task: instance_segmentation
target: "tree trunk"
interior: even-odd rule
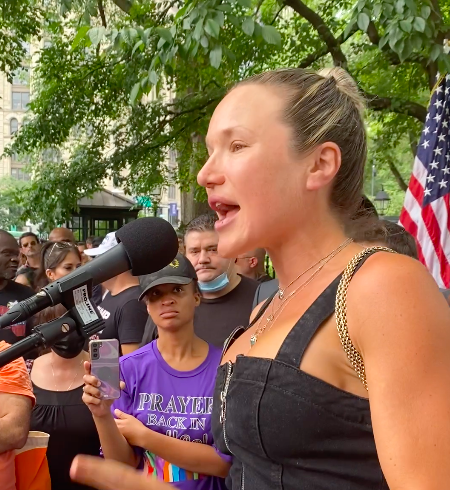
[[[389,159],[388,160],[388,164],[391,171],[401,190],[405,192],[407,191],[408,187],[399,171],[393,162]]]

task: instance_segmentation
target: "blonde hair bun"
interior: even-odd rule
[[[361,113],[363,113],[365,109],[365,101],[358,88],[357,84],[347,71],[340,67],[333,67],[331,68],[324,68],[316,72],[320,75],[325,78],[332,78],[334,79],[339,90],[350,98]]]

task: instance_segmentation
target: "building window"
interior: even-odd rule
[[[20,68],[14,72],[13,77],[13,82],[12,80],[13,85],[26,86],[30,85],[29,84],[30,74],[29,67],[22,67]]]
[[[12,94],[12,109],[17,110],[26,110],[28,107],[30,100],[30,93],[28,92],[17,92],[13,91]]]
[[[168,190],[168,198],[171,199],[176,199],[176,187],[173,185],[169,185]]]
[[[12,118],[10,121],[10,135],[14,135],[18,130],[19,124],[17,119],[16,118]]]
[[[24,181],[29,181],[30,179],[30,175],[26,173],[23,169],[19,168],[11,168],[11,177],[14,179]]]
[[[43,151],[42,156],[43,160],[47,162],[58,163],[61,161],[61,152],[56,148],[47,148],[47,149]]]

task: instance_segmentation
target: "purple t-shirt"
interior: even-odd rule
[[[137,418],[148,428],[165,435],[192,442],[213,445],[211,429],[211,417],[214,387],[217,368],[220,362],[221,351],[210,345],[208,354],[204,362],[193,371],[178,371],[169,366],[162,357],[157,347],[157,340],[120,359],[121,378],[127,387],[122,391],[120,399],[116,400],[112,406],[112,410],[118,409]],[[137,452],[142,455],[144,470],[149,476],[170,483],[183,490],[222,490],[226,488],[223,479],[194,473],[180,468],[145,450],[136,447]],[[227,461],[231,462],[228,456],[217,453]]]

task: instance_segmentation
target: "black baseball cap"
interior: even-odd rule
[[[139,300],[143,298],[150,289],[158,285],[165,284],[177,284],[186,285],[192,282],[192,280],[198,280],[195,270],[190,261],[182,254],[178,253],[175,259],[168,265],[162,269],[154,273],[140,276],[139,279],[142,290]]]

